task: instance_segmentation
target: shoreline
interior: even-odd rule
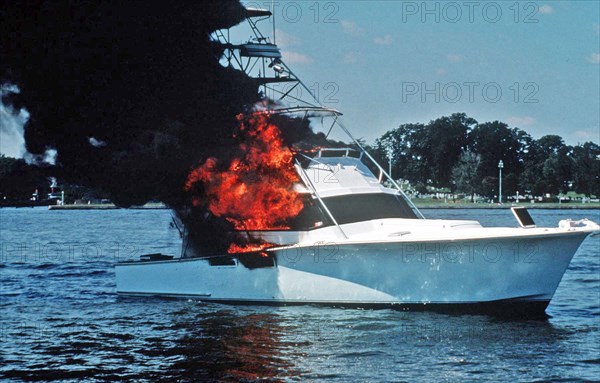
[[[418,209],[508,209],[515,206],[525,207],[529,209],[570,210],[577,209],[596,210],[600,210],[600,202],[576,203],[563,203],[549,202],[527,203],[505,203],[501,205],[497,204],[483,203],[439,202],[425,201],[413,200],[413,202]],[[5,208],[15,208],[17,209],[39,207],[46,207],[50,210],[115,210],[119,209],[144,210],[169,209],[163,202],[151,202],[144,205],[125,208],[117,206],[113,203],[93,204],[46,205],[34,205],[0,206],[0,209]]]
[[[458,203],[421,203],[413,201],[416,207],[423,210],[434,209],[508,209],[515,206],[524,207],[531,209],[568,210],[578,209],[595,210],[600,210],[600,203],[564,203],[560,204],[556,203],[514,204],[504,204],[500,205],[496,204]],[[164,203],[150,203],[140,206],[134,206],[127,208],[122,208],[112,204],[83,204],[28,206],[0,206],[0,208],[25,208],[42,207],[47,206],[48,210],[114,210],[119,209],[142,210],[170,209]]]
[[[587,209],[588,210],[600,210],[600,204],[596,203],[577,204],[567,203],[562,204],[554,203],[519,204],[504,204],[500,205],[496,204],[456,204],[452,203],[440,204],[421,204],[413,202],[418,209],[508,209],[512,207],[525,207],[532,210],[537,209],[562,210]]]
[[[111,203],[109,204],[81,204],[59,205],[49,205],[47,210],[113,210],[120,209],[143,210],[168,209],[166,205],[162,203],[148,203],[144,205],[140,206],[132,206],[128,208],[121,208]]]

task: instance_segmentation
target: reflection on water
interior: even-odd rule
[[[56,213],[42,210],[2,210],[0,243],[0,381],[125,382],[263,382],[295,381],[299,382],[436,381],[596,381],[600,375],[600,348],[599,344],[600,238],[587,239],[575,257],[548,309],[551,317],[544,321],[505,320],[484,316],[405,312],[386,310],[347,310],[313,307],[263,307],[208,304],[193,300],[118,298],[115,293],[113,264],[115,249],[127,249],[127,258],[134,249],[151,249],[173,254],[178,248],[178,234],[169,228],[168,211],[136,212],[130,214],[126,211]],[[52,257],[43,256],[37,251],[15,251],[17,243],[34,250],[47,243],[78,245],[74,252]],[[542,212],[533,211],[534,219],[546,225],[555,225],[559,218],[591,216],[597,211]],[[477,219],[480,211],[427,211],[428,216],[458,215]],[[511,223],[512,215],[493,210],[483,221]],[[81,248],[94,248],[94,252],[82,256]],[[3,222],[12,222],[7,230]]]
[[[192,382],[203,381],[229,381],[233,382],[248,381],[281,381],[282,377],[292,378],[299,375],[294,366],[293,359],[285,357],[285,348],[292,346],[281,339],[285,328],[281,326],[279,316],[269,313],[238,315],[231,311],[219,309],[218,311],[194,314],[178,312],[174,316],[174,327],[185,331],[174,343],[173,348],[169,352],[183,357],[167,367],[165,373],[175,379]]]
[[[122,299],[111,310],[111,317],[102,317],[101,311],[89,310],[85,314],[94,315],[93,321],[78,320],[65,313],[46,319],[46,328],[19,327],[11,329],[0,375],[22,381],[83,379],[93,381],[203,382],[208,381],[238,382],[269,381],[375,381],[433,379],[443,370],[449,381],[466,381],[478,376],[515,380],[524,373],[528,376],[562,376],[567,365],[570,374],[590,374],[586,366],[594,366],[594,358],[584,358],[578,340],[584,340],[598,329],[554,325],[549,321],[510,321],[481,316],[453,316],[431,313],[406,313],[389,310],[373,311],[328,309],[308,307],[275,308],[222,306],[191,301],[153,301],[161,309],[143,313],[153,299],[143,303]]]

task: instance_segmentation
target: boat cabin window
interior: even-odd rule
[[[304,207],[299,214],[288,222],[291,230],[308,230],[331,225],[333,224],[328,217],[319,204],[319,202],[310,195],[306,194],[303,198]]]
[[[370,193],[366,194],[356,194],[322,198],[333,216],[339,224],[344,224],[377,219],[392,218],[400,218],[417,219],[418,217],[408,204],[401,196],[392,194],[382,193]],[[295,217],[290,220],[290,230],[309,230],[334,224],[323,210],[318,201],[307,195],[304,199],[304,209]]]
[[[415,213],[401,196],[392,194],[382,193],[371,193],[367,194],[357,194],[322,198],[338,224],[343,224],[371,220],[389,218],[403,218],[416,219],[418,218]]]

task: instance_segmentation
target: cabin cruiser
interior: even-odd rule
[[[556,228],[542,228],[524,224],[520,227],[482,227],[477,221],[426,219],[401,191],[384,186],[363,161],[364,153],[352,157],[350,149],[322,150],[304,166],[296,165],[312,201],[305,215],[310,218],[303,229],[279,231],[256,231],[249,234],[280,246],[257,252],[199,257],[188,246],[182,257],[174,259],[149,258],[143,261],[125,262],[116,265],[117,290],[120,295],[190,297],[211,301],[254,304],[320,304],[348,307],[393,307],[403,309],[426,309],[467,312],[543,313],[580,244],[590,234],[599,232],[600,227],[591,221],[561,221]]]
[[[309,154],[296,153],[295,169],[299,177],[298,192],[303,194],[304,208],[288,230],[257,230],[245,232],[249,239],[272,244],[269,248],[253,252],[205,255],[190,245],[189,234],[184,231],[182,254],[176,258],[158,254],[146,255],[140,260],[121,262],[116,265],[117,294],[132,296],[191,297],[206,301],[251,304],[314,304],[347,307],[392,307],[397,309],[536,314],[544,313],[578,247],[588,235],[599,235],[600,226],[589,220],[575,221],[565,220],[552,228],[537,227],[525,209],[513,208],[520,227],[483,227],[478,221],[426,219],[389,175],[352,136],[338,118],[342,114],[317,103],[273,112],[300,113],[310,117],[328,115],[354,143],[350,148],[321,148]],[[283,62],[277,47],[259,34],[258,42],[238,46],[228,45],[232,51],[227,57],[242,64],[244,59],[267,60],[267,66],[276,69],[276,77],[260,79],[261,84],[295,81],[310,95],[309,90]],[[269,12],[255,12],[262,17]]]

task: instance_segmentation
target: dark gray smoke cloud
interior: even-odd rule
[[[185,203],[182,186],[189,169],[218,148],[231,145],[231,134],[235,126],[235,116],[259,99],[256,83],[240,72],[222,67],[218,62],[223,48],[208,37],[216,29],[231,27],[244,19],[244,10],[237,0],[160,2],[156,1],[32,1],[0,0],[0,83],[17,84],[21,93],[4,94],[3,101],[17,109],[25,107],[31,115],[25,127],[26,148],[30,153],[42,156],[49,148],[57,151],[56,165],[50,171],[65,181],[101,188],[110,193],[114,202],[122,206],[142,204],[153,197],[176,207]]]
[[[142,204],[153,198],[159,199],[176,210],[191,234],[193,244],[201,254],[224,253],[230,242],[242,240],[236,234],[224,235],[233,229],[225,217],[214,217],[202,206],[191,207],[191,196],[183,191],[187,174],[209,157],[221,158],[223,165],[239,149],[233,135],[237,125],[236,115],[250,110],[260,98],[257,83],[242,72],[219,65],[224,47],[210,39],[210,34],[218,29],[231,27],[244,20],[245,10],[237,0],[183,1],[32,1],[0,0],[0,84],[15,84],[21,92],[2,95],[2,101],[17,111],[24,107],[31,113],[25,128],[26,148],[34,158],[43,159],[50,153],[57,153],[55,165],[47,168],[48,174],[66,182],[100,188],[109,193],[115,203],[123,207]],[[310,135],[308,122],[280,118],[277,123],[282,127],[284,138],[289,145]],[[195,197],[202,197],[202,186]]]

